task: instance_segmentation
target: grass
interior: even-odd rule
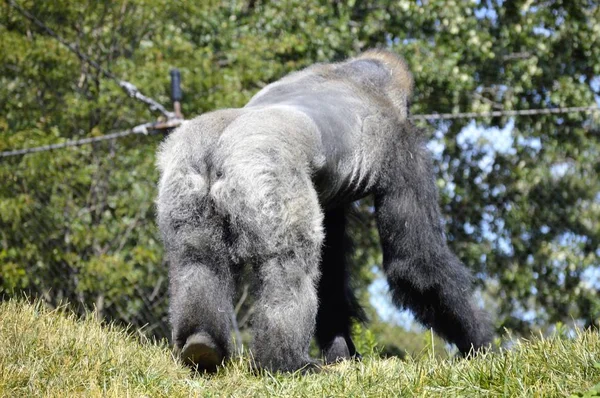
[[[166,345],[142,340],[134,334],[113,326],[102,325],[91,316],[80,321],[65,311],[49,311],[40,304],[32,305],[16,301],[0,302],[0,397],[57,396],[173,397],[204,396],[261,397],[268,396],[331,397],[374,396],[438,397],[519,396],[529,397],[580,396],[600,396],[600,386],[593,387],[600,379],[600,335],[596,332],[579,332],[572,338],[558,336],[518,342],[512,349],[481,355],[472,360],[439,359],[429,351],[420,358],[392,359],[365,358],[361,363],[345,363],[328,367],[322,373],[309,375],[253,374],[248,371],[248,360],[235,359],[213,376],[195,375],[177,363]]]

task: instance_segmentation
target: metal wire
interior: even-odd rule
[[[127,81],[119,79],[116,75],[104,68],[98,63],[85,55],[73,44],[68,42],[61,36],[30,13],[17,4],[14,0],[8,0],[8,4],[13,8],[63,45],[79,57],[79,59],[88,64],[103,74],[104,76],[113,80],[131,97],[149,106],[151,110],[159,112],[169,119],[174,118],[175,114],[169,111],[157,101],[141,93],[139,89],[134,85]]]
[[[594,106],[572,107],[546,108],[537,109],[515,110],[508,110],[484,112],[468,112],[433,114],[428,114],[412,115],[409,119],[416,120],[427,120],[431,121],[436,120],[466,119],[508,116],[529,116],[547,114],[559,114],[585,112],[591,112],[600,111],[600,106]]]
[[[121,138],[131,135],[140,134],[146,135],[158,131],[176,127],[184,121],[181,120],[176,120],[176,122],[167,127],[163,127],[162,124],[152,123],[145,123],[126,130],[95,137],[90,137],[77,140],[72,140],[60,143],[9,151],[0,152],[0,158],[3,158],[53,150],[85,145],[103,141]]]
[[[474,112],[430,114],[411,115],[410,120],[426,120],[433,121],[437,120],[468,119],[505,116],[530,116],[546,114],[560,114],[582,112],[593,112],[600,111],[600,107],[596,106],[588,106],[586,107],[567,107],[543,109],[513,110],[484,112],[480,113]],[[101,136],[69,141],[62,143],[2,152],[0,152],[0,158],[23,155],[30,153],[47,151],[56,149],[60,149],[68,147],[84,145],[100,141],[109,140],[124,137],[133,134],[146,134],[156,129],[157,124],[153,123],[146,123],[130,129]],[[168,127],[173,128],[181,124],[183,120],[176,119],[174,123]]]

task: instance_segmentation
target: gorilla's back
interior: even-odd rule
[[[301,112],[310,118],[317,128],[325,162],[315,173],[315,184],[319,192],[321,200],[325,205],[334,205],[341,201],[351,201],[366,195],[377,177],[376,168],[369,159],[380,159],[385,150],[385,143],[389,142],[391,125],[395,124],[406,114],[406,110],[399,110],[396,103],[390,96],[390,82],[393,78],[393,73],[381,60],[368,58],[359,58],[338,64],[317,64],[299,72],[293,73],[274,83],[267,86],[254,96],[243,110],[254,110],[285,106]],[[368,154],[363,148],[369,148]]]
[[[318,64],[287,76],[267,86],[254,96],[244,108],[220,110],[201,116],[189,122],[185,128],[178,129],[163,147],[164,156],[159,159],[179,160],[177,169],[193,168],[201,174],[208,190],[228,163],[240,163],[241,158],[254,159],[265,158],[264,165],[274,156],[289,157],[290,152],[302,152],[308,160],[312,179],[322,205],[327,208],[358,199],[367,194],[377,181],[382,161],[388,154],[390,143],[398,139],[398,124],[405,120],[412,82],[412,78],[401,60],[390,53],[372,51],[342,63],[334,64]],[[165,160],[164,173],[170,173]],[[168,149],[177,143],[178,148]],[[178,141],[177,136],[187,137]]]

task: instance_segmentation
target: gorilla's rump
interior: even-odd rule
[[[303,124],[302,116],[288,110],[275,108],[247,112],[241,115],[224,130],[211,156],[217,177],[210,187],[210,196],[218,213],[225,217],[232,236],[232,254],[237,260],[262,259],[301,249],[318,250],[322,239],[322,218],[317,195],[311,182],[311,160],[306,155],[306,148],[314,147],[314,129],[308,124],[304,130],[292,137],[284,133],[287,123]]]

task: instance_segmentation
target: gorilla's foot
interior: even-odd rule
[[[325,363],[330,364],[353,358],[352,357],[345,339],[341,336],[337,336],[332,342],[330,346],[326,349],[324,353],[325,359]]]
[[[183,362],[187,365],[199,371],[213,372],[216,371],[217,366],[221,364],[224,358],[222,353],[211,337],[203,333],[197,333],[188,337],[185,344],[182,349],[180,356]]]

